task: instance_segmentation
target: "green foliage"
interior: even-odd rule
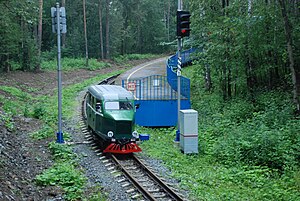
[[[207,134],[219,138],[217,138],[213,148],[215,157],[224,162],[232,164],[238,161],[242,161],[250,165],[261,165],[276,169],[282,170],[287,167],[298,165],[297,162],[298,154],[294,147],[297,143],[295,140],[300,130],[300,124],[293,120],[293,116],[291,104],[283,98],[287,96],[285,94],[272,92],[274,93],[263,93],[258,99],[254,107],[250,102],[243,102],[243,104],[232,104],[233,100],[223,108],[222,114],[217,119],[215,116],[211,127],[206,130]]]
[[[51,50],[45,51],[44,50],[41,54],[42,60],[46,62],[47,61],[49,61],[56,60],[57,56],[57,47],[56,45],[52,47],[51,46]],[[64,58],[72,58],[77,55],[75,54],[74,53],[75,50],[72,49],[72,47],[65,47],[63,48],[62,46],[61,51],[61,57]]]
[[[175,138],[175,129],[154,129],[138,128],[140,133],[150,133],[150,141],[142,142],[141,147],[143,152],[160,159],[170,168],[174,177],[178,179],[185,189],[191,189],[192,195],[191,199],[200,200],[297,200],[300,195],[299,181],[300,151],[299,137],[300,129],[299,119],[294,117],[292,105],[288,93],[279,89],[271,91],[257,91],[254,103],[247,97],[238,96],[230,100],[224,101],[220,93],[206,91],[197,75],[192,76],[199,65],[183,69],[183,74],[191,77],[192,108],[197,110],[199,114],[199,138],[198,142],[199,150],[199,155],[185,155],[179,152],[178,145],[173,142]]]
[[[75,157],[75,155],[72,150],[70,146],[64,144],[60,144],[55,142],[51,142],[49,145],[49,148],[53,155],[56,160],[60,160],[64,161],[74,159]]]
[[[191,200],[239,200],[287,200],[295,200],[300,195],[299,188],[295,186],[296,178],[296,172],[290,176],[286,175],[279,176],[278,172],[264,166],[243,165],[236,161],[229,166],[219,163],[217,159],[210,153],[206,153],[201,152],[203,143],[204,144],[213,142],[208,140],[208,134],[199,132],[199,155],[188,155],[182,154],[179,150],[178,145],[173,142],[175,138],[175,131],[173,128],[167,129],[156,129],[138,128],[140,133],[150,133],[150,140],[142,143],[141,146],[144,154],[146,153],[153,157],[160,159],[171,169],[172,177],[178,178],[183,188],[191,190]]]
[[[31,133],[31,137],[34,139],[40,140],[43,139],[49,138],[54,136],[55,130],[53,129],[54,128],[48,125],[46,123],[41,129],[35,132]]]
[[[28,117],[30,114],[30,110],[27,104],[25,103],[29,100],[33,100],[33,99],[30,94],[27,93],[20,89],[14,87],[2,86],[1,89],[3,91],[9,94],[11,94],[2,100],[3,104],[2,108],[3,108],[5,112],[10,113],[13,115],[15,115],[19,114],[23,112],[24,116]]]
[[[300,124],[294,118],[293,109],[289,94],[279,89],[268,92],[264,91],[256,92],[256,99],[254,103],[245,97],[237,97],[228,101],[224,102],[218,93],[207,92],[204,88],[198,86],[204,83],[197,82],[197,76],[193,76],[191,81],[192,85],[192,102],[193,108],[199,111],[199,116],[200,130],[205,137],[204,149],[204,153],[210,154],[221,163],[228,165],[233,165],[238,162],[242,164],[251,165],[266,166],[275,170],[283,171],[292,167],[299,166],[299,154],[298,143],[297,137],[300,130]],[[185,74],[194,74],[194,69],[199,66],[195,66],[186,70]]]
[[[1,124],[3,124],[8,130],[13,131],[15,129],[14,122],[12,117],[12,113],[1,113],[0,111],[0,120]]]
[[[82,199],[85,201],[107,201],[108,199],[106,195],[98,191],[100,191],[103,189],[97,189],[94,191],[98,192],[91,195],[87,198]]]
[[[20,103],[19,103],[15,101],[11,100],[9,101],[5,101],[2,107],[4,110],[5,111],[8,113],[10,113],[14,115],[18,114],[20,109]]]
[[[44,103],[45,101],[43,97],[34,98],[28,93],[23,90],[13,87],[2,86],[2,90],[12,95],[10,98],[11,100],[9,101],[5,100],[4,103],[3,108],[5,111],[13,113],[15,115],[19,114],[23,114],[26,117],[32,117],[37,119],[41,119],[47,112],[46,106]],[[31,90],[31,91],[36,89],[28,89]]]
[[[84,69],[91,70],[91,71],[109,67],[112,65],[106,62],[98,61],[95,59],[89,59],[89,67],[86,67],[86,60],[83,58],[77,58],[79,59],[71,58],[63,58],[61,63],[63,71],[67,71],[79,69]],[[56,70],[57,68],[57,61],[55,60],[49,60],[47,61],[43,61],[42,64],[42,69],[47,70]]]
[[[263,88],[274,89],[279,86],[284,86],[288,88],[292,91],[291,85],[290,72],[286,71],[286,67],[289,62],[287,56],[286,43],[287,43],[284,30],[283,18],[281,14],[281,8],[278,2],[273,2],[263,3],[259,1],[244,1],[238,0],[230,1],[228,6],[226,1],[215,2],[211,0],[194,0],[189,2],[190,9],[192,14],[191,19],[192,21],[191,26],[193,37],[194,46],[205,50],[197,54],[199,66],[194,76],[198,78],[197,83],[201,78],[202,80],[209,67],[213,86],[212,90],[220,92],[224,100],[230,99],[232,96],[247,95],[255,96],[255,90]],[[293,20],[300,17],[294,13],[295,8],[293,4],[286,2],[288,14],[291,25],[292,33],[296,32],[299,26],[298,22]],[[294,43],[294,47],[299,47],[298,34],[292,34],[292,40]],[[295,62],[299,61],[299,48],[294,48]]]
[[[43,114],[44,116],[46,112],[45,106],[41,103],[37,104],[35,104],[33,109],[33,113],[32,115],[33,117],[38,119],[42,118]]]
[[[86,181],[87,180],[83,177],[81,172],[72,164],[67,161],[68,162],[64,162],[58,163],[53,166],[36,177],[36,182],[40,185],[57,185],[61,187],[66,193],[65,197],[67,201],[68,200],[77,200],[81,198]]]
[[[5,86],[1,86],[1,90],[5,91],[5,92],[9,93],[14,96],[18,98],[22,101],[24,101],[33,97],[29,96],[31,95],[27,93],[20,89],[13,87]]]
[[[150,54],[128,54],[124,55],[120,55],[116,57],[113,58],[114,61],[118,63],[122,63],[132,60],[150,59],[156,57],[156,55]]]
[[[97,59],[93,59],[89,60],[89,65],[88,70],[95,71],[93,70],[98,70],[103,68],[107,68],[111,67],[111,64],[106,62],[95,60]]]

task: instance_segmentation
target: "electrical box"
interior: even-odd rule
[[[180,147],[184,154],[185,153],[198,153],[198,112],[192,109],[189,109],[185,110],[180,110],[179,116],[180,130]]]

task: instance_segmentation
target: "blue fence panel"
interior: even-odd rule
[[[142,100],[176,100],[177,98],[177,93],[169,83],[166,76],[158,75],[153,75],[151,76],[150,76],[138,79],[123,80],[122,83],[122,87],[126,88],[127,90],[132,92],[136,100]],[[185,86],[182,88],[181,99],[189,99],[189,95],[190,91],[189,86],[190,85],[189,81],[185,78],[183,78],[181,83]],[[176,81],[176,85],[177,87],[177,83]],[[188,96],[184,95],[187,94]]]
[[[167,64],[167,78],[168,82],[172,88],[173,90],[177,91],[177,72],[176,72],[178,60],[178,54],[175,54],[168,59]],[[190,99],[190,79],[189,79],[185,77],[181,76],[181,94],[188,99]],[[191,53],[195,52],[195,48],[192,48],[188,50],[182,52],[181,56],[183,65],[188,63],[192,61]]]
[[[189,79],[185,77],[181,76],[181,95],[188,99],[190,99],[190,79]],[[173,90],[177,91],[177,75],[171,68],[167,68],[167,79],[169,84]]]
[[[135,122],[136,124],[142,126],[157,127],[172,126],[176,126],[177,124],[177,100],[150,100],[152,101],[146,100],[137,100],[136,99],[135,104],[139,104],[139,108],[136,111]],[[181,109],[190,109],[190,100],[184,99],[186,100],[181,100]]]
[[[155,75],[138,79],[122,80],[122,86],[128,90],[132,92],[135,97],[135,104],[139,104],[139,108],[136,111],[136,124],[142,126],[156,127],[169,126],[177,126],[177,114],[178,116],[177,107],[177,71],[176,73],[177,65],[177,53],[167,60],[167,76]],[[181,109],[191,109],[190,96],[190,79],[185,77],[181,76]],[[191,49],[186,51],[182,52],[182,61],[184,65],[192,61],[190,54],[195,51],[195,49]]]

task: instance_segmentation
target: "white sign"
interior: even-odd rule
[[[134,82],[128,82],[127,85],[127,90],[131,91],[135,91],[136,89],[136,83]]]

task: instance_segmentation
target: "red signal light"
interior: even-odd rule
[[[190,30],[191,32],[190,25],[190,17],[191,15],[189,11],[177,11],[177,36],[180,38],[185,37],[190,35]]]

